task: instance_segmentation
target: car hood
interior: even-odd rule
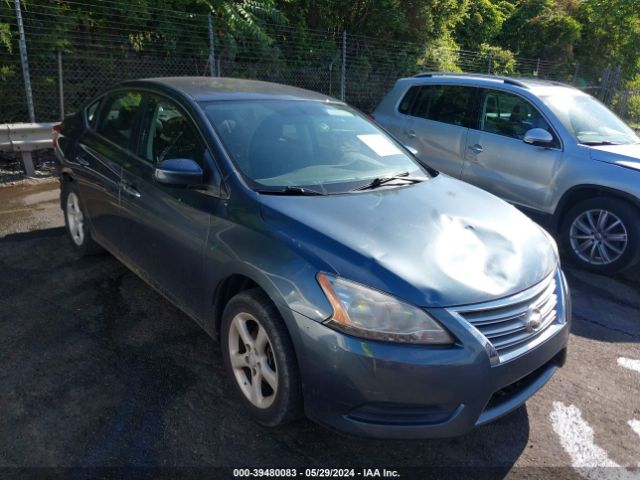
[[[626,145],[614,145],[596,146],[590,147],[591,151],[591,157],[595,160],[633,169],[640,170],[640,144],[630,144]]]
[[[270,230],[287,242],[319,270],[325,270],[396,296],[419,306],[438,307],[476,303],[498,298],[526,289],[547,277],[558,263],[552,240],[536,225],[512,206],[492,195],[469,185],[441,174],[433,179],[409,186],[380,189],[363,193],[310,197],[261,195],[262,215]]]

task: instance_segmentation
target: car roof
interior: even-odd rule
[[[517,77],[502,76],[472,73],[442,72],[425,72],[402,80],[408,81],[413,84],[430,83],[445,83],[492,87],[501,84],[513,88],[526,90],[536,95],[551,95],[558,94],[581,95],[586,95],[584,92],[570,85],[557,81],[537,78]]]
[[[245,79],[218,77],[160,77],[156,78],[141,79],[122,83],[121,86],[156,87],[177,91],[197,101],[230,100],[254,100],[258,99],[322,101],[336,103],[343,103],[336,99],[326,95],[308,90],[276,83]]]

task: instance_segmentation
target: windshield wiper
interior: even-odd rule
[[[414,177],[409,177],[409,172],[404,172],[399,174],[391,176],[385,177],[379,177],[375,178],[370,182],[354,189],[351,191],[359,191],[378,188],[383,185],[396,180],[400,180],[405,181],[411,183],[416,183],[421,182],[425,180],[424,178]]]
[[[288,186],[281,189],[274,190],[264,189],[260,190],[256,190],[258,193],[274,195],[304,196],[313,196],[326,195],[325,193],[321,192],[311,189],[295,186]]]

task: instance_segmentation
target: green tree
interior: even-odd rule
[[[490,62],[491,69],[491,73],[498,75],[511,75],[515,73],[516,67],[516,60],[512,52],[496,46],[492,46],[485,43],[480,46],[479,53]]]
[[[472,50],[476,50],[478,46],[485,43],[490,44],[494,43],[494,40],[501,31],[504,23],[510,16],[515,9],[514,5],[506,1],[484,0],[475,0],[471,2],[462,22],[457,25],[455,32],[456,39],[462,48]]]
[[[576,47],[576,56],[581,65],[581,70],[593,77],[597,78],[605,67],[618,65],[622,66],[623,77],[631,78],[640,72],[640,0],[583,0],[580,4],[577,17],[583,26],[583,34]]]
[[[581,34],[581,25],[574,17],[576,5],[571,1],[549,0],[523,0],[517,7],[513,13],[505,22],[499,39],[502,46],[507,48],[519,56],[541,59],[568,64],[573,61],[573,49]]]

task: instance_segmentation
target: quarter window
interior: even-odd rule
[[[95,127],[97,120],[97,111],[102,99],[96,101],[87,107],[86,111],[86,115],[87,121],[91,127]]]
[[[141,104],[142,96],[139,92],[129,92],[116,93],[108,98],[102,112],[97,131],[103,136],[124,148],[128,148],[133,129],[135,125],[135,120]]]
[[[155,164],[171,159],[189,159],[194,160],[204,167],[204,146],[195,127],[178,106],[172,102],[156,96],[150,96],[146,105],[145,120],[139,154],[143,158]]]
[[[480,122],[480,129],[486,132],[519,139],[523,139],[527,131],[533,128],[541,128],[546,130],[553,135],[553,132],[546,121],[538,111],[527,101],[521,97],[504,92],[492,91],[486,91],[483,96],[482,105],[482,110]]]

